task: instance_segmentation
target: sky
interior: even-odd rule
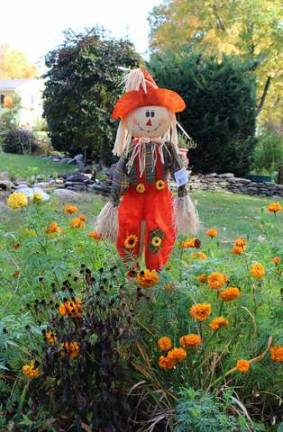
[[[87,27],[98,25],[105,27],[113,37],[128,37],[134,44],[139,53],[145,55],[148,48],[148,40],[149,26],[147,20],[148,15],[154,6],[160,4],[163,0],[44,0],[1,0],[0,11],[1,16],[0,33],[0,44],[7,43],[13,47],[25,52],[31,62],[36,63],[42,68],[44,55],[63,41],[63,31],[69,27],[79,31]]]

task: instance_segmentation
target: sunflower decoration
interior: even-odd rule
[[[165,186],[165,182],[164,181],[160,179],[161,180],[157,180],[155,184],[156,185],[156,189],[159,191],[164,190]]]
[[[138,237],[134,234],[129,234],[131,235],[127,236],[124,242],[124,245],[125,249],[130,250],[134,249],[136,246],[138,241]]]
[[[159,252],[162,247],[162,243],[164,238],[165,238],[165,235],[163,231],[159,229],[157,229],[150,232],[150,240],[149,245],[150,251],[154,254]]]
[[[145,185],[143,183],[139,183],[136,187],[136,190],[138,193],[142,193],[141,194],[145,192]]]

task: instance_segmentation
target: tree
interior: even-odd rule
[[[81,152],[87,157],[96,158],[100,157],[105,162],[110,162],[115,133],[117,127],[111,119],[111,113],[114,105],[121,91],[120,83],[121,79],[121,72],[119,67],[137,67],[141,57],[135,52],[133,45],[127,40],[116,40],[106,36],[104,31],[99,28],[95,28],[76,35],[71,29],[66,32],[64,44],[46,55],[46,65],[49,69],[46,75],[47,80],[44,95],[44,114],[46,118],[53,146],[58,150],[67,151],[73,154]]]
[[[282,80],[283,68],[282,44],[283,40],[282,23],[282,0],[168,0],[154,8],[149,18],[151,30],[151,48],[153,52],[161,52],[167,49],[178,50],[185,45],[189,46],[195,51],[216,56],[220,61],[223,55],[241,55],[245,61],[251,61],[256,72],[258,93],[258,111],[260,121],[263,122],[270,118],[277,123],[281,122],[283,87]]]
[[[30,63],[24,53],[18,50],[12,48],[7,44],[2,44],[0,47],[0,79],[22,79],[35,78],[37,73],[36,66]]]
[[[254,74],[245,63],[240,63],[238,58],[223,57],[222,62],[218,62],[215,58],[193,53],[187,47],[177,52],[170,51],[160,54],[156,54],[151,57],[150,67],[160,87],[165,87],[176,91],[181,94],[187,105],[186,110],[179,115],[181,123],[197,144],[197,148],[190,150],[192,168],[198,172],[233,172],[238,175],[246,174],[251,162],[255,141],[256,100],[255,93],[256,86]]]

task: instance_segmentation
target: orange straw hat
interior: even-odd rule
[[[162,106],[174,113],[183,111],[186,106],[184,101],[179,94],[171,90],[160,88],[159,89],[149,72],[139,68],[131,71],[127,78],[125,87],[126,91],[118,100],[114,108],[112,115],[113,119],[124,119],[130,112],[139,107],[148,106]]]

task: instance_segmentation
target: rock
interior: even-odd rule
[[[16,192],[20,192],[24,194],[29,200],[32,200],[33,198],[34,192],[32,188],[25,186],[27,187],[22,186],[24,187],[18,187],[16,190]]]
[[[74,174],[68,175],[66,180],[70,182],[82,182],[80,183],[88,182],[90,180],[88,176],[80,173],[78,173]]]
[[[55,189],[53,192],[54,195],[59,199],[64,202],[77,201],[78,201],[82,198],[81,197],[80,193],[67,189]]]
[[[48,182],[41,182],[39,183],[35,183],[33,186],[33,188],[39,188],[44,190],[45,189],[50,189],[52,187],[52,183]]]
[[[232,173],[222,173],[224,174],[219,174],[220,179],[221,178],[226,178],[224,179],[229,178],[233,178],[234,176],[234,174]]]
[[[8,172],[4,171],[0,172],[0,180],[9,180],[10,178],[10,176]]]
[[[15,187],[13,183],[9,180],[3,180],[5,179],[1,180],[0,181],[0,189],[8,191],[10,191]]]
[[[251,180],[244,178],[239,178],[235,177],[236,182],[238,183],[247,184],[251,183]]]

